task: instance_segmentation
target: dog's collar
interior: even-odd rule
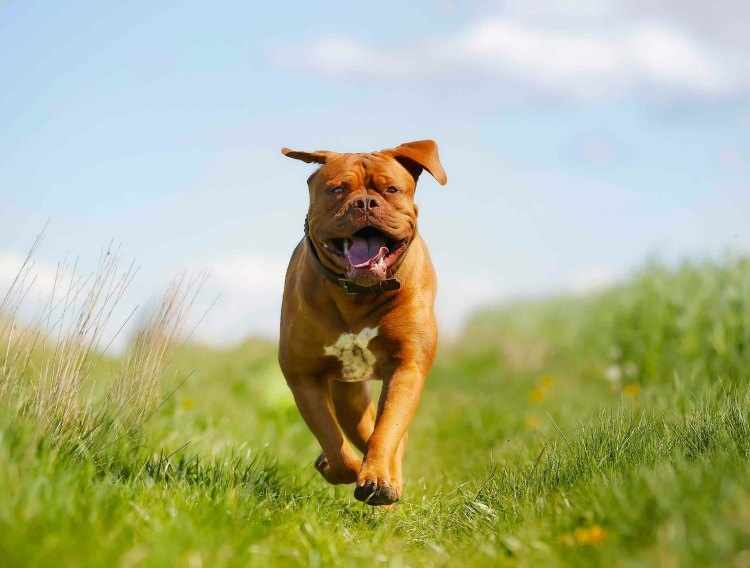
[[[385,292],[398,290],[401,286],[399,279],[394,276],[381,281],[372,286],[362,286],[336,273],[324,266],[312,241],[309,234],[309,223],[306,215],[304,226],[305,239],[313,259],[313,263],[321,275],[344,291],[347,295],[372,294],[377,294]]]

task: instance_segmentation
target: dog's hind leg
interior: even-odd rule
[[[371,400],[367,382],[345,382],[333,380],[331,384],[332,397],[338,422],[349,440],[362,452],[366,451],[368,441],[374,429],[376,413],[374,405]]]

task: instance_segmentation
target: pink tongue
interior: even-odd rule
[[[352,237],[347,256],[350,264],[354,267],[361,267],[367,265],[373,261],[387,254],[388,250],[385,246],[385,244],[381,238],[375,236],[364,238],[366,237]]]

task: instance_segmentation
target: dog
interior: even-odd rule
[[[423,139],[372,153],[305,152],[282,148],[283,156],[321,165],[308,179],[309,203],[304,237],[294,250],[286,274],[280,325],[279,363],[301,415],[323,450],[313,465],[330,484],[356,483],[354,498],[372,505],[389,505],[399,500],[403,492],[402,463],[409,428],[437,349],[437,327],[434,312],[436,276],[426,244],[417,231],[418,210],[414,200],[416,184],[424,169],[443,186],[448,180],[439,158],[437,143]],[[376,411],[371,400],[367,382],[373,378],[384,381]]]

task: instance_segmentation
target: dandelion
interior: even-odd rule
[[[545,375],[540,378],[530,392],[529,398],[532,403],[541,403],[554,385],[554,381],[552,377],[548,375]]]
[[[566,533],[560,536],[560,541],[567,546],[592,546],[597,545],[604,541],[607,537],[607,531],[598,525],[593,525],[589,527],[581,527],[577,528],[571,533]]]
[[[182,400],[181,405],[183,410],[191,410],[194,406],[194,400],[190,398],[186,398]]]
[[[540,429],[542,425],[542,421],[538,416],[532,415],[527,415],[524,420],[524,425],[527,430],[531,431],[535,431]]]
[[[573,534],[575,542],[580,545],[596,545],[602,542],[606,539],[607,535],[606,531],[600,525],[593,525],[587,528],[581,527],[576,529]]]
[[[627,397],[635,399],[639,396],[640,392],[640,385],[637,383],[631,383],[624,386],[622,390],[622,394]]]
[[[529,396],[529,400],[533,403],[540,403],[544,400],[546,393],[545,389],[538,387],[540,386],[536,386],[532,388]]]
[[[551,389],[554,384],[554,380],[551,376],[547,375],[540,377],[539,384],[539,386],[543,387],[543,388],[548,390]]]

